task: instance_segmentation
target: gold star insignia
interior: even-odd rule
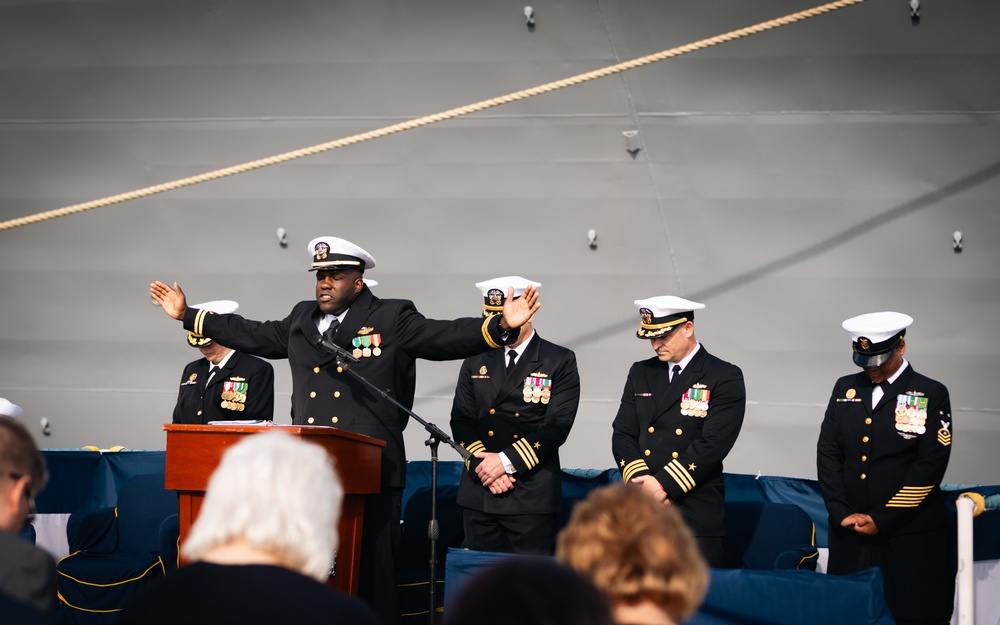
[[[693,472],[696,468],[696,466],[694,463],[690,463],[688,468],[689,472]]]
[[[625,462],[623,458],[620,462],[620,467],[624,467],[625,466]]]
[[[538,442],[534,443],[534,449],[539,449],[541,445],[540,446],[540,442]]]

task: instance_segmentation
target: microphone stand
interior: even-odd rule
[[[450,446],[467,462],[475,457],[467,450],[457,443],[436,425],[425,420],[391,396],[389,390],[382,390],[362,375],[352,370],[350,365],[361,361],[345,349],[322,337],[317,345],[336,356],[337,372],[346,372],[372,390],[378,395],[407,414],[423,426],[430,435],[425,445],[430,447],[431,457],[431,509],[427,533],[430,544],[429,577],[429,599],[430,603],[429,620],[430,625],[435,625],[436,607],[436,544],[439,537],[439,529],[436,506],[437,494],[437,468],[439,443],[444,442]]]

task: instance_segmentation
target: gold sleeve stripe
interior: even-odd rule
[[[489,330],[489,324],[492,316],[485,318],[482,325],[481,330],[483,336],[488,346],[493,349],[501,347],[500,345],[494,341],[490,335]]]
[[[688,492],[696,486],[696,482],[679,462],[676,459],[664,467],[686,494]]]
[[[203,320],[208,311],[206,310],[200,309],[196,314],[194,322],[194,332],[197,334],[203,335]]]
[[[474,454],[486,450],[485,445],[480,441],[478,440],[465,447],[469,452]]]
[[[933,489],[933,486],[905,486],[886,504],[886,507],[917,507]]]
[[[531,443],[526,439],[522,438],[515,442],[513,446],[525,463],[528,469],[531,469],[538,465],[539,460],[532,447]]]
[[[645,460],[642,459],[638,459],[625,466],[622,471],[624,483],[630,482],[635,475],[637,473],[649,470]]]

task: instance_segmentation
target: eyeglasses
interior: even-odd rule
[[[29,480],[28,484],[24,487],[24,493],[27,499],[28,507],[28,513],[26,521],[28,524],[35,518],[36,512],[35,501]],[[8,474],[10,478],[17,480],[25,476],[24,475],[12,472]]]

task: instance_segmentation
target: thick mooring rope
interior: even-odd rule
[[[120,194],[10,220],[0,223],[1,231],[144,197],[250,171],[447,120],[583,83],[762,32],[861,3],[866,0],[840,0],[712,37],[621,63],[487,100],[320,144],[225,168]]]

